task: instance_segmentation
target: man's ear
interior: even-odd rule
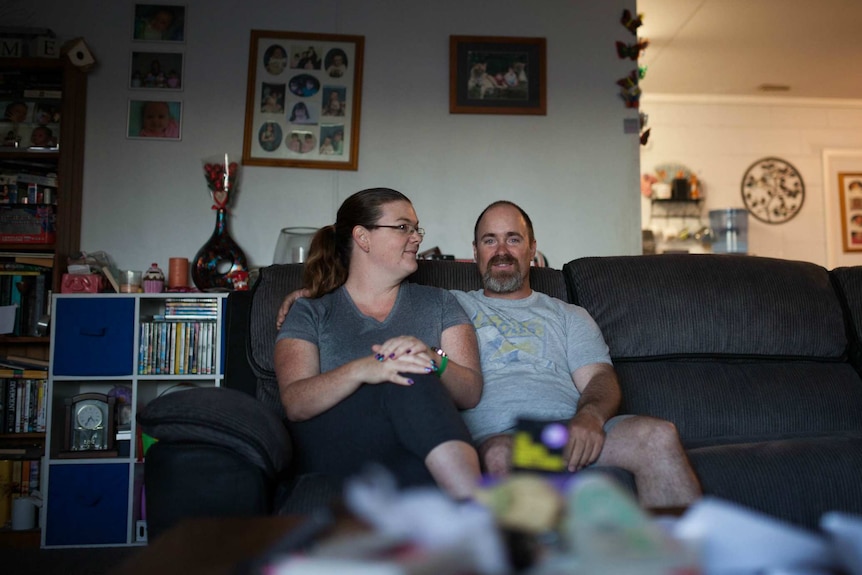
[[[474,261],[478,262],[478,256],[476,243],[474,240],[472,243],[473,247],[473,251]]]
[[[531,243],[531,250],[530,257],[531,255],[531,260],[534,260],[536,256],[537,250],[537,243],[534,239]]]

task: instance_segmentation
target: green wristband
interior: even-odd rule
[[[442,375],[446,368],[448,364],[448,360],[449,360],[448,356],[445,355],[441,357],[441,358],[439,366],[436,372],[435,372],[438,377],[442,377]]]
[[[431,350],[439,356],[440,356],[440,361],[439,365],[434,364],[436,368],[434,372],[440,378],[448,365],[448,357],[445,351],[439,348],[435,347],[431,347]]]

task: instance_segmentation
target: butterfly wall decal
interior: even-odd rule
[[[637,43],[633,44],[626,44],[617,40],[616,46],[619,59],[628,58],[632,60],[637,60],[641,52],[649,46],[649,41],[645,39],[639,39]]]
[[[643,14],[638,14],[634,17],[629,9],[624,9],[621,20],[622,25],[634,35],[638,34],[636,29],[643,25]]]

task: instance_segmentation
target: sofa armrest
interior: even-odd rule
[[[274,477],[288,467],[292,455],[290,438],[287,429],[275,414],[256,399],[243,392],[225,388],[195,388],[165,395],[150,402],[137,418],[144,432],[161,442],[194,443],[223,447],[232,450],[262,470],[269,477]]]

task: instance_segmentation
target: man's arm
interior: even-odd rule
[[[568,470],[574,472],[596,461],[600,454],[604,444],[605,435],[603,427],[606,422],[617,413],[621,399],[621,392],[615,371],[610,364],[596,363],[580,367],[573,374],[574,382],[581,394],[576,413],[569,424],[569,438],[564,455],[568,461]]]
[[[290,308],[295,301],[302,297],[308,297],[309,293],[308,289],[303,288],[294,291],[287,295],[283,301],[277,313],[276,328],[279,329],[283,323]]]

